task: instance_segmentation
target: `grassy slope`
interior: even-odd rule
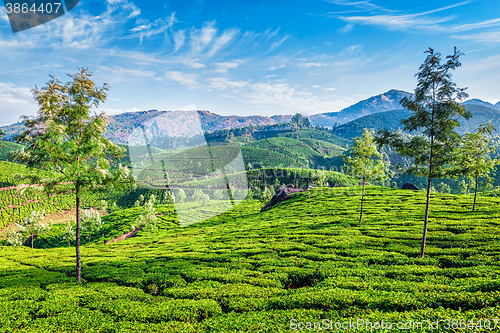
[[[20,150],[23,146],[19,144],[7,141],[0,141],[0,160],[5,160],[3,161],[9,160],[9,156],[8,156],[11,151],[15,151]]]
[[[72,282],[74,250],[67,248],[40,250],[0,247],[0,331],[47,331],[56,327],[61,331],[236,332],[288,332],[291,319],[314,321],[325,318],[335,321],[356,318],[379,321],[495,318],[500,315],[498,283],[500,251],[500,215],[497,209],[500,198],[480,198],[478,212],[470,214],[471,196],[433,195],[426,258],[418,258],[425,193],[368,186],[364,221],[358,225],[359,190],[336,189],[337,193],[329,192],[302,193],[265,213],[259,213],[261,204],[252,200],[234,210],[205,222],[182,229],[174,224],[173,218],[162,216],[161,231],[148,239],[142,230],[138,237],[110,245],[94,244],[83,248],[83,276],[87,283],[78,286]]]
[[[296,137],[300,140],[305,139],[315,139],[325,141],[337,145],[341,147],[350,147],[352,144],[352,140],[347,139],[330,133],[326,131],[315,129],[303,129],[296,132],[292,131],[278,134],[278,136],[287,137]]]

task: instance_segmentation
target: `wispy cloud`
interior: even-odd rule
[[[206,22],[204,26],[200,29],[193,28],[190,33],[190,44],[192,49],[194,53],[199,53],[205,50],[212,41],[217,31],[214,27],[215,21],[210,22]]]
[[[200,60],[197,58],[195,59],[187,59],[181,60],[181,63],[189,67],[196,69],[198,69],[206,67],[207,66],[203,63],[197,61]]]
[[[188,73],[184,73],[180,71],[167,71],[165,75],[166,79],[172,80],[186,86],[190,89],[194,89],[199,87],[199,83],[197,79],[197,75],[196,74]]]
[[[249,90],[243,94],[247,99],[243,101],[251,104],[272,105],[290,109],[312,112],[316,113],[321,112],[330,112],[339,111],[343,103],[340,101],[326,101],[315,95],[309,92],[297,90],[288,84],[279,84],[257,83],[251,85]]]
[[[276,49],[282,45],[288,38],[288,36],[283,37],[280,41],[279,41],[272,43],[270,47],[268,52],[270,52]]]
[[[99,72],[102,77],[111,83],[125,82],[130,80],[132,78],[155,78],[156,74],[154,71],[125,68],[121,66],[107,67],[109,66],[99,66]]]
[[[327,63],[315,62],[306,62],[308,63],[302,62],[297,65],[297,67],[307,68],[316,67],[322,67],[328,65]]]
[[[210,83],[209,84],[208,89],[222,90],[231,89],[238,89],[243,87],[247,85],[248,83],[249,82],[241,81],[231,81],[226,78],[220,77],[216,78],[210,78],[206,80]]]
[[[500,43],[500,31],[491,31],[489,32],[484,32],[473,34],[463,35],[459,36],[457,35],[452,37],[457,39],[475,41],[473,42],[493,43]]]
[[[22,104],[26,105],[27,104],[36,105],[36,104],[32,96],[31,89],[23,87],[19,87],[11,83],[0,83],[0,101],[5,103],[16,104]]]
[[[338,32],[346,33],[351,32],[354,26],[354,24],[349,23],[344,26],[344,27],[337,29]]]
[[[464,1],[435,9],[417,13],[398,13],[380,8],[373,7],[371,11],[377,14],[369,15],[347,16],[335,16],[348,23],[337,31],[345,33],[350,32],[355,24],[370,25],[384,27],[390,30],[410,30],[419,31],[423,30],[442,33],[449,33],[465,31],[489,27],[495,27],[500,26],[500,19],[497,18],[474,23],[460,24],[445,24],[456,19],[455,15],[444,16],[435,14],[469,4],[474,1]],[[328,2],[340,4],[366,6],[368,2],[363,1],[357,2],[348,2],[332,0]]]
[[[277,66],[272,66],[266,69],[272,71],[273,71],[277,69],[283,68],[287,65],[283,64],[281,64]]]
[[[151,23],[145,24],[141,24],[130,30],[133,34],[132,33],[132,37],[136,35],[138,36],[141,42],[142,42],[144,38],[149,38],[153,36],[160,35],[167,36],[167,30],[176,22],[175,13],[172,13],[169,17],[162,19],[158,19]]]
[[[32,97],[31,89],[25,87],[21,87],[11,83],[0,83],[0,125],[5,125],[20,121],[19,120],[20,115],[33,115],[39,107]]]
[[[347,47],[346,47],[341,51],[339,55],[342,57],[350,57],[357,53],[361,52],[362,48],[363,48],[362,45],[352,45]]]
[[[239,63],[235,62],[225,62],[221,63],[216,63],[216,66],[219,67],[212,72],[218,72],[223,74],[227,74],[228,70],[231,69],[237,68],[239,65]]]
[[[362,10],[362,11],[367,10],[385,10],[384,8],[377,5],[373,4],[369,1],[357,1],[337,0],[325,0],[325,1],[336,5],[349,6],[353,6]]]
[[[385,27],[391,30],[406,29],[414,28],[415,29],[427,29],[427,30],[436,28],[440,24],[451,20],[455,17],[436,17],[432,18],[428,17],[420,17],[424,14],[408,14],[404,15],[384,15],[362,16],[352,16],[348,17],[342,16],[339,18],[352,24],[357,23],[367,25],[376,25]]]
[[[223,48],[239,33],[239,29],[228,29],[223,32],[222,36],[218,37],[213,44],[207,54],[207,55],[211,57],[212,56],[218,51]]]
[[[181,30],[173,33],[173,38],[175,46],[174,54],[175,53],[185,44],[186,35],[186,31],[185,30]]]

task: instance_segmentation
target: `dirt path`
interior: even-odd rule
[[[138,231],[142,230],[143,227],[139,227],[141,228],[137,228],[130,232],[122,235],[119,237],[113,240],[106,242],[106,244],[114,243],[119,241],[131,238],[135,236]]]

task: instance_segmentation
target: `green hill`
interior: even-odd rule
[[[10,161],[9,154],[10,152],[19,150],[23,147],[22,145],[7,141],[0,141],[0,160],[6,161]]]
[[[312,148],[317,152],[322,155],[329,157],[335,157],[343,153],[346,149],[334,144],[325,141],[313,139],[305,138],[299,141],[303,142]]]
[[[401,125],[401,120],[408,118],[411,114],[411,112],[404,110],[394,110],[390,111],[382,112],[360,118],[340,126],[333,129],[335,135],[350,139],[361,136],[363,133],[364,128],[372,128],[376,131],[381,129],[394,130],[401,129],[405,126]]]
[[[287,332],[294,325],[324,321],[327,325],[358,320],[389,323],[438,323],[442,328],[446,319],[467,322],[500,317],[499,273],[500,231],[499,198],[482,198],[477,213],[470,213],[471,196],[433,195],[426,258],[418,258],[425,193],[368,186],[366,194],[364,223],[358,223],[359,188],[341,188],[300,193],[264,213],[259,213],[262,203],[250,200],[228,212],[205,222],[181,228],[176,225],[174,216],[162,215],[158,232],[146,237],[146,231],[139,231],[136,237],[111,244],[96,242],[82,247],[84,284],[74,283],[74,248],[39,249],[0,247],[0,326],[4,332],[82,331],[193,332]],[[107,230],[125,228],[136,218],[137,208],[105,217]],[[407,332],[432,332],[413,325]]]
[[[318,129],[303,129],[298,131],[289,131],[282,133],[277,133],[276,136],[280,136],[294,138],[299,140],[306,139],[313,139],[320,140],[331,143],[344,148],[348,148],[352,145],[352,141],[343,137],[338,136],[331,133],[327,131]]]
[[[336,152],[342,153],[343,149],[337,146],[326,142],[322,145],[319,141],[312,139],[308,139],[314,141],[303,141],[287,137],[274,137],[260,140],[246,144],[246,147],[250,147],[268,150],[281,154],[290,158],[293,162],[290,166],[300,167],[305,166],[314,167],[319,166],[328,167],[329,163],[329,158],[333,156],[337,156]],[[330,148],[334,147],[336,149],[340,148],[340,150],[328,150],[326,146]]]

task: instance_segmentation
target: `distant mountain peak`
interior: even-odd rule
[[[376,113],[398,109],[401,109],[400,100],[404,97],[409,97],[413,94],[405,91],[394,89],[392,89],[384,93],[368,98],[338,112],[333,112],[314,115],[309,117],[313,125],[330,126],[334,125],[335,123],[339,124],[343,124],[358,118]]]
[[[484,101],[480,99],[474,98],[475,99],[466,100],[468,101],[461,103],[464,105],[469,105],[474,104],[481,105],[496,109],[500,109],[500,102],[494,105],[488,102]]]

